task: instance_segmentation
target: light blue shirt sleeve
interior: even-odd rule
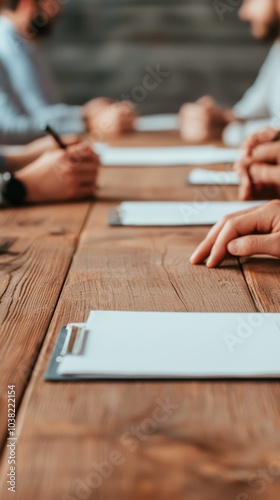
[[[240,101],[233,108],[236,117],[247,120],[268,119],[272,116],[272,111],[280,107],[280,95],[279,90],[274,87],[273,82],[279,77],[280,71],[280,44],[278,40],[271,49],[265,61],[253,86],[248,90]]]
[[[0,144],[25,144],[43,135],[42,129],[47,123],[54,127],[59,134],[74,133],[84,133],[86,129],[82,108],[78,106],[72,106],[61,103],[56,86],[35,44],[21,37],[14,29],[9,20],[4,17],[0,17],[0,37],[1,41],[0,50]]]

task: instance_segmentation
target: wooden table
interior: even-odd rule
[[[0,499],[41,500],[171,500],[249,500],[257,498],[275,500],[280,498],[280,386],[278,382],[230,381],[47,383],[42,379],[60,327],[70,321],[84,321],[91,309],[166,311],[231,311],[236,312],[279,311],[279,262],[271,259],[228,260],[220,269],[208,270],[204,266],[192,267],[189,263],[189,256],[206,233],[208,228],[111,228],[107,226],[108,209],[118,201],[127,199],[160,200],[196,200],[211,196],[207,187],[195,188],[186,185],[188,167],[164,168],[106,168],[101,171],[99,201],[25,208],[18,210],[3,210],[0,214],[0,245],[3,250],[0,256],[0,325],[1,407],[0,434],[2,450]],[[7,492],[7,385],[16,385],[17,427],[17,459],[16,494]],[[118,144],[140,145],[179,144],[175,134],[140,134],[123,139]],[[216,188],[214,200],[236,199],[236,188]]]

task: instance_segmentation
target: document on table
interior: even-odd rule
[[[194,169],[190,174],[188,178],[188,183],[192,185],[240,185],[239,179],[236,173],[231,171],[216,171],[204,169]]]
[[[201,165],[223,163],[234,163],[240,156],[240,150],[236,149],[219,148],[212,146],[203,146],[155,147],[146,147],[142,148],[136,147],[113,147],[103,144],[94,146],[95,150],[100,155],[101,165],[106,166],[142,167],[145,166],[172,166],[195,165]]]
[[[59,357],[59,352],[55,351],[52,358],[56,360],[56,373],[53,378],[66,377],[97,379],[157,379],[220,378],[280,378],[280,314],[248,313],[180,313],[92,311],[87,322],[84,326],[84,340],[79,349],[74,355],[71,351]]]
[[[135,130],[138,132],[152,132],[171,131],[175,131],[179,129],[179,118],[178,114],[161,114],[157,115],[151,115],[139,117],[136,120]]]
[[[109,225],[136,226],[189,226],[212,225],[219,221],[224,216],[242,210],[259,206],[265,201],[251,202],[201,202],[123,202],[117,208],[112,210],[109,215]]]

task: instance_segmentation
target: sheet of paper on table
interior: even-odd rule
[[[59,364],[58,375],[74,375],[79,377],[118,379],[133,379],[212,378],[258,378],[273,377],[280,378],[280,334],[280,314],[249,313],[172,313],[148,312],[91,311],[86,327],[86,341],[79,355],[67,354]]]
[[[204,169],[194,169],[190,174],[188,178],[188,183],[192,185],[238,185],[240,184],[238,176],[235,172],[225,171],[216,171]]]
[[[109,223],[112,225],[135,226],[185,226],[212,225],[218,222],[222,217],[238,211],[259,206],[266,202],[262,201],[256,202],[123,202],[109,214]]]
[[[171,131],[175,131],[179,129],[179,119],[178,114],[161,114],[157,115],[151,115],[139,117],[136,120],[135,130],[138,132],[158,132]]]
[[[95,151],[100,155],[101,165],[106,166],[142,167],[144,166],[173,166],[196,165],[216,164],[227,163],[234,163],[240,156],[240,150],[236,149],[220,148],[212,146],[197,146],[161,147],[150,147],[146,148],[134,147],[114,147],[103,144],[98,144],[94,145]]]

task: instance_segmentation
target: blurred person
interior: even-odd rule
[[[99,164],[99,158],[85,142],[74,143],[72,138],[64,139],[68,149],[63,150],[50,143],[49,138],[37,141],[18,152],[9,153],[0,155],[0,206],[21,206],[27,203],[53,202],[80,199],[93,197],[96,191],[96,182]]]
[[[280,258],[280,200],[274,200],[259,207],[242,211],[225,217],[211,229],[207,236],[190,258],[190,262],[195,265],[203,263],[206,260],[207,267],[212,268],[219,266],[227,256],[228,254],[238,257],[249,257],[255,255],[267,255]]]
[[[203,97],[193,104],[185,104],[180,110],[181,132],[183,139],[189,142],[204,142],[213,139],[223,139],[226,144],[234,146],[240,145],[247,136],[271,124],[272,118],[280,123],[280,40],[279,36],[280,28],[280,0],[243,0],[239,13],[241,19],[251,24],[253,36],[258,39],[264,39],[271,38],[276,40],[270,51],[255,83],[245,94],[241,101],[231,109],[223,109],[209,96]]]
[[[25,144],[43,135],[41,129],[47,123],[53,126],[60,134],[71,133],[93,133],[95,140],[102,140],[103,135],[112,135],[132,131],[135,117],[134,109],[131,103],[125,102],[114,103],[111,99],[103,98],[94,99],[83,106],[73,106],[62,103],[55,83],[42,57],[40,50],[40,39],[50,34],[61,11],[61,6],[59,0],[5,0],[5,8],[1,8],[0,28],[0,144]]]
[[[245,143],[243,150],[244,152],[241,160],[236,163],[235,168],[240,180],[239,198],[242,200],[267,199],[280,198],[280,131],[269,128],[251,136]]]

